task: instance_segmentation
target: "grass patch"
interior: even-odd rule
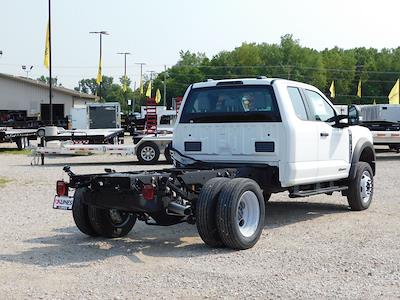
[[[8,179],[3,177],[0,177],[0,188],[5,186],[5,185],[11,181],[11,180]]]
[[[25,149],[20,150],[11,148],[0,148],[0,154],[8,154],[23,155],[27,155],[31,154],[31,150]]]

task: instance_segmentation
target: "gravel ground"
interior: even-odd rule
[[[377,171],[374,200],[370,208],[363,212],[350,212],[345,199],[336,193],[332,196],[318,196],[297,200],[289,199],[286,193],[273,195],[267,207],[265,228],[257,245],[250,250],[242,251],[209,248],[203,244],[194,225],[182,224],[170,227],[155,227],[137,223],[131,233],[125,238],[111,240],[85,237],[74,225],[71,212],[52,210],[52,201],[55,191],[55,181],[63,177],[62,166],[69,163],[76,173],[100,172],[106,167],[120,171],[145,169],[129,157],[114,156],[62,157],[47,159],[45,166],[30,166],[31,157],[24,155],[4,154],[0,153],[0,176],[10,181],[0,187],[0,203],[2,208],[0,214],[0,299],[49,299],[70,298],[75,299],[218,298],[354,298],[400,298],[400,208],[398,171],[400,167],[400,155],[383,151],[378,152]],[[147,169],[168,167],[160,164]]]

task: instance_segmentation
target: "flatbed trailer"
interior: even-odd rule
[[[90,155],[94,154],[98,155],[103,154],[113,154],[125,156],[136,155],[140,163],[145,164],[154,164],[158,162],[160,154],[164,154],[169,164],[171,161],[171,157],[168,147],[171,143],[173,135],[169,133],[170,134],[144,135],[134,137],[134,144],[106,143],[92,144],[94,143],[84,143],[86,137],[83,135],[74,135],[74,139],[71,139],[71,136],[66,134],[56,140],[55,137],[45,138],[44,142],[40,145],[32,149],[34,158],[32,164],[40,164],[44,165],[44,156],[55,155]],[[102,140],[99,136],[98,141]]]
[[[373,137],[373,141],[374,145],[387,145],[391,149],[400,152],[400,123],[395,122],[377,121],[375,122],[371,121],[369,122],[365,122],[361,123],[361,125],[368,128],[371,132]]]
[[[16,129],[8,127],[0,127],[0,143],[7,142],[11,142],[11,143],[15,142],[19,150],[24,149],[30,145],[30,141],[32,140],[36,140],[37,138],[37,130],[35,129]]]
[[[116,144],[123,141],[124,135],[124,130],[121,128],[99,129],[85,129],[69,130],[65,130],[59,127],[54,134],[48,135],[45,132],[45,128],[39,128],[37,131],[39,137],[44,138],[45,142],[54,141],[72,141],[77,143],[92,144]]]

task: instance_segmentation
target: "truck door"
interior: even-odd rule
[[[317,128],[317,133],[319,141],[318,146],[318,170],[317,175],[318,181],[329,181],[348,177],[349,167],[350,169],[349,156],[349,132],[347,128],[340,128],[334,127],[335,123],[327,121],[336,115],[334,108],[328,103],[324,97],[315,91],[305,90],[306,95],[312,112],[315,124]]]

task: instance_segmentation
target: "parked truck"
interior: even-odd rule
[[[57,209],[71,209],[76,226],[86,235],[113,238],[126,236],[138,220],[154,225],[171,225],[183,222],[196,224],[200,236],[207,245],[214,247],[224,246],[235,249],[247,249],[257,244],[264,226],[266,204],[272,193],[288,191],[290,197],[302,197],[339,192],[346,197],[351,209],[357,211],[365,210],[370,206],[374,192],[375,155],[371,133],[367,128],[358,126],[359,112],[355,106],[350,107],[347,115],[338,115],[330,101],[315,87],[299,82],[260,77],[252,79],[244,79],[209,81],[192,84],[186,91],[175,126],[171,150],[175,168],[153,171],[119,172],[109,169],[99,174],[75,174],[68,166],[63,169],[69,176],[69,182],[58,181],[53,207]]]

